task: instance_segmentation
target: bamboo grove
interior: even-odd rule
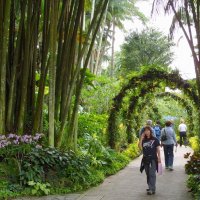
[[[86,70],[90,59],[90,55],[94,45],[95,39],[105,14],[108,4],[108,0],[97,1],[94,8],[93,16],[86,26],[85,13],[87,3],[83,0],[0,0],[0,101],[0,134],[11,132],[16,132],[17,134],[43,132],[44,102],[48,105],[48,119],[49,125],[48,142],[50,146],[54,146],[66,148],[75,148],[77,135],[77,119],[78,107]],[[48,99],[46,94],[48,92]]]

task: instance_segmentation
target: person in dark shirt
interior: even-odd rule
[[[139,148],[141,149],[143,153],[143,157],[141,163],[140,169],[141,173],[144,169],[145,170],[147,178],[147,183],[149,188],[147,190],[147,194],[150,195],[155,194],[156,188],[156,171],[158,168],[158,163],[161,163],[160,150],[160,144],[159,140],[155,137],[153,135],[152,129],[150,126],[146,126],[144,127],[144,131],[142,134],[140,138],[139,144]]]

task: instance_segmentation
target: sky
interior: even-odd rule
[[[174,39],[175,47],[171,50],[174,52],[175,56],[174,55],[174,60],[171,65],[173,69],[177,68],[180,72],[181,76],[185,79],[188,79],[195,78],[195,71],[192,57],[191,56],[191,52],[188,44],[183,34],[181,29],[177,29],[179,30],[176,30]],[[161,11],[158,16],[158,14],[152,17],[151,16],[152,1],[148,1],[139,1],[136,5],[140,10],[140,11],[144,13],[146,17],[150,19],[150,20],[147,25],[151,24],[151,26],[156,28],[167,36],[169,33],[169,29],[171,22],[172,18],[172,14],[171,16],[164,15]],[[127,21],[123,24],[125,25],[126,33],[123,32],[119,30],[117,30],[116,35],[116,40],[115,45],[116,51],[120,51],[120,46],[124,41],[125,36],[132,31],[136,30],[141,31],[144,27],[140,21],[134,20],[134,22]],[[179,38],[182,37],[181,39]]]

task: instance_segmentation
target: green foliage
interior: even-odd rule
[[[75,191],[79,191],[90,187],[96,185],[104,180],[105,176],[113,174],[126,166],[129,161],[128,157],[103,146],[98,136],[94,134],[93,136],[85,134],[83,138],[80,138],[79,145],[80,152],[76,154],[73,152],[61,152],[53,148],[31,147],[28,151],[24,151],[23,158],[21,162],[21,173],[16,173],[18,179],[16,184],[11,183],[11,181],[0,181],[0,197],[13,197],[27,195],[42,195],[62,193],[67,193]],[[4,167],[2,162],[0,170],[2,179],[4,174],[3,169],[6,171],[6,164]],[[11,162],[8,162],[7,168],[13,167],[17,169],[17,165],[13,166]],[[47,182],[51,183],[51,191],[50,186]],[[14,155],[18,152],[13,153],[11,154]],[[19,179],[21,184],[19,186]]]
[[[109,148],[105,148],[100,141],[96,135],[91,136],[87,134],[80,140],[80,146],[82,150],[82,152],[85,152],[85,155],[89,156],[91,160],[90,166],[101,171],[104,171],[104,174],[107,175],[115,173],[117,171],[122,168],[127,164],[129,160],[127,156],[121,154]]]
[[[194,137],[189,138],[189,141],[190,145],[195,152],[199,152],[200,151],[200,147],[199,143],[200,145],[200,140],[198,136],[194,136]]]
[[[7,189],[2,189],[4,190],[0,190],[0,199],[6,200],[11,198],[9,197],[15,197],[19,196],[19,193],[17,192],[13,192]]]
[[[89,69],[87,69],[85,73],[84,85],[85,83],[86,86],[90,85],[88,86],[94,87],[93,81],[94,81],[96,76],[95,75],[91,73]]]
[[[0,151],[1,162],[0,167],[1,176],[5,177],[12,183],[18,183],[20,179],[21,181],[22,167],[23,163],[27,156],[37,144],[42,136],[42,134],[36,134],[35,136],[27,135],[20,136],[13,134],[8,134],[7,136],[3,135],[0,136],[0,144],[1,142]]]
[[[123,154],[131,159],[133,159],[139,156],[140,154],[140,150],[138,146],[138,141],[133,142],[135,143],[129,145],[127,149],[126,149],[121,153]]]
[[[194,152],[194,153],[191,157],[190,155],[190,159],[185,166],[185,170],[187,174],[200,174],[200,152]],[[189,154],[187,155],[186,153],[185,157],[186,159],[189,155]]]
[[[113,159],[111,155],[110,154],[110,149],[104,147],[101,142],[98,136],[94,134],[93,135],[85,134],[79,141],[80,147],[82,152],[86,153],[84,154],[90,157],[91,161],[90,165],[98,169],[102,168],[103,166],[110,165],[111,162],[112,164],[112,159]]]
[[[43,183],[31,181],[29,181],[28,184],[32,189],[32,191],[31,189],[32,195],[37,195],[39,196],[44,195],[48,195],[50,192],[50,184],[48,183]]]
[[[148,29],[144,30],[140,33],[136,32],[132,32],[129,36],[125,38],[125,42],[122,46],[121,62],[122,70],[122,74],[124,70],[126,72],[124,73],[131,71],[139,71],[141,67],[141,66],[145,66],[154,65],[161,66],[164,68],[168,67],[169,65],[172,61],[173,54],[170,49],[173,45],[172,43],[168,41],[167,37],[163,35],[163,33],[151,28],[146,28]]]
[[[127,121],[131,122],[131,118],[128,118],[131,109],[132,109],[132,113],[137,109],[133,109],[138,106],[137,101],[137,97],[143,96],[143,99],[148,92],[152,94],[158,89],[163,89],[164,86],[168,85],[170,88],[175,89],[177,88],[182,90],[187,97],[191,100],[194,105],[198,105],[199,99],[193,87],[186,81],[182,79],[178,71],[174,71],[168,72],[170,70],[165,70],[161,68],[154,68],[152,65],[138,75],[131,78],[128,83],[124,85],[118,94],[113,98],[113,102],[108,120],[108,136],[109,144],[112,148],[116,148],[116,144],[118,136],[118,127],[119,125],[118,120],[120,117],[124,120],[119,122],[127,122]],[[148,113],[148,117],[158,119],[155,115],[151,112],[154,111],[154,113],[158,114],[158,107],[153,107],[149,103],[151,104],[151,101],[148,101],[148,106],[152,111]],[[132,101],[135,101],[132,108],[127,111],[127,103],[132,104]],[[134,123],[138,126],[140,120],[141,122],[142,117],[135,116],[137,119],[137,123]],[[144,116],[142,111],[145,106],[144,103],[140,110],[136,111]],[[134,94],[130,97],[131,92]],[[132,127],[136,130],[138,128]],[[129,127],[128,130],[132,130]]]
[[[107,125],[107,120],[108,116],[104,114],[102,115],[93,114],[87,113],[83,113],[79,115],[78,131],[79,137],[81,137],[86,133],[90,134],[91,135],[96,134],[101,137],[101,141],[104,141],[105,139],[105,129]]]
[[[77,156],[74,154],[73,156],[69,158],[69,162],[67,166],[66,165],[64,172],[64,176],[71,182],[71,186],[73,182],[74,185],[81,184],[83,184],[85,181],[86,180],[85,177],[89,175],[90,171],[89,172],[90,167],[89,165],[90,161],[89,158],[81,155],[82,156]]]
[[[187,186],[190,188],[195,200],[199,200],[200,196],[200,152],[198,151],[199,152],[194,152],[192,156],[190,156],[190,153],[185,154],[184,157],[186,158],[190,157],[190,159],[185,166],[185,170],[188,175],[189,173],[189,177],[187,181]]]
[[[189,175],[189,177],[187,181],[187,185],[189,189],[190,187],[192,194],[193,192],[193,195],[195,200],[199,200],[200,198],[200,175],[198,174],[194,175]]]
[[[15,197],[23,195],[29,195],[31,194],[29,189],[28,188],[24,188],[18,184],[10,184],[8,181],[0,180],[0,199],[4,199],[6,200],[12,198],[10,197]]]
[[[111,161],[110,165],[107,165],[102,168],[102,169],[106,175],[110,175],[114,174],[121,169],[122,169],[129,163],[130,159],[126,156],[120,153],[113,151],[110,152],[112,159],[112,163]]]
[[[112,99],[116,94],[119,90],[120,86],[119,81],[106,76],[102,76],[100,77],[96,77],[95,81],[93,81],[93,86],[88,86],[83,89],[82,94],[81,105],[83,108],[83,112],[102,114],[103,114],[107,113],[110,108]]]
[[[74,153],[72,152],[68,152],[63,153],[54,148],[33,148],[31,152],[27,154],[26,158],[22,164],[22,170],[20,175],[20,179],[21,181],[24,185],[28,183],[29,181],[40,182],[44,182],[48,176],[48,172],[54,171],[57,176],[59,177],[60,173],[61,173],[63,168],[64,168],[68,165],[70,157],[74,157]]]
[[[180,120],[181,116],[185,116],[185,119],[188,116],[186,111],[184,107],[180,105],[180,103],[176,101],[169,97],[163,97],[162,99],[160,98],[156,98],[156,105],[159,111],[160,115],[162,115],[162,121],[165,121],[169,116],[177,118],[178,119],[174,122],[178,124],[174,125],[177,127]]]

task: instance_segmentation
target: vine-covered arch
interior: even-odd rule
[[[143,87],[142,86],[141,93],[138,95],[134,95],[131,97],[130,98],[130,102],[129,107],[128,107],[125,121],[126,127],[127,141],[128,143],[132,143],[134,139],[137,135],[134,134],[137,134],[138,132],[138,126],[139,128],[141,124],[140,123],[138,120],[138,116],[136,116],[136,114],[134,110],[139,107],[140,107],[139,110],[141,114],[147,105],[149,106],[149,100],[148,96],[146,99],[146,94],[147,96],[148,92],[152,92],[159,87],[159,84],[158,83],[153,86],[147,87],[149,86]],[[192,132],[194,128],[193,117],[193,109],[192,107],[186,99],[182,98],[174,93],[168,92],[161,92],[163,93],[158,93],[154,95],[157,98],[162,98],[167,96],[173,99],[179,103],[182,107],[184,107],[189,117],[188,118],[188,123],[190,132],[191,130]],[[139,102],[139,99],[142,99],[142,101],[140,100]],[[135,121],[136,121],[136,123],[132,123]],[[134,114],[134,119],[133,116],[133,112]]]
[[[193,120],[194,122],[193,117],[193,109],[191,105],[190,106],[188,101],[173,93],[167,92],[162,92],[164,93],[160,93],[156,94],[156,97],[162,98],[167,96],[179,102],[179,104],[183,106],[187,112],[188,116],[191,116],[188,118],[189,126],[189,130],[193,130],[194,127]]]
[[[127,110],[126,121],[125,119],[126,124],[126,128],[127,140],[128,144],[133,142],[134,134],[133,134],[135,130],[136,134],[138,133],[138,128],[141,125],[138,120],[134,126],[133,120],[135,117],[137,118],[134,111],[139,105],[139,110],[141,114],[147,105],[149,106],[149,98],[146,98],[148,87],[144,88],[146,89],[142,88],[140,97],[139,95],[135,96],[134,95],[130,98],[130,102],[129,106]],[[189,130],[191,130],[192,131],[194,127],[193,118],[193,109],[191,105],[190,106],[188,101],[173,93],[169,92],[161,92],[163,93],[158,93],[154,96],[157,98],[163,98],[167,96],[178,102],[181,106],[185,108],[186,111],[188,116],[189,116],[188,119]],[[139,101],[139,99],[144,99],[141,101]],[[133,117],[133,112],[134,114],[134,118]],[[153,88],[156,89],[156,88],[157,87]]]
[[[146,97],[151,91],[151,93],[155,91],[156,89],[160,87],[160,82],[155,83],[157,84],[151,85],[147,85],[142,87],[140,93],[137,95],[136,96],[134,95],[130,97],[130,102],[129,106],[127,110],[126,117],[126,125],[127,129],[126,130],[128,143],[132,143],[133,139],[132,130],[133,126],[131,125],[133,124],[132,121],[132,114],[134,110],[138,105],[140,97],[141,98],[146,99]]]
[[[149,69],[144,72],[144,73],[137,76],[132,77],[129,81],[114,98],[108,121],[108,130],[109,144],[111,148],[115,148],[116,135],[117,131],[117,126],[116,121],[117,115],[121,108],[124,97],[128,95],[128,91],[133,90],[145,83],[154,83],[156,84],[162,82],[166,84],[168,86],[173,89],[177,88],[183,91],[194,103],[197,107],[199,111],[199,100],[195,90],[186,80],[182,79],[178,72],[176,71],[168,72],[162,69],[158,68],[149,68]],[[141,89],[139,96],[141,95],[141,91],[144,91]]]

